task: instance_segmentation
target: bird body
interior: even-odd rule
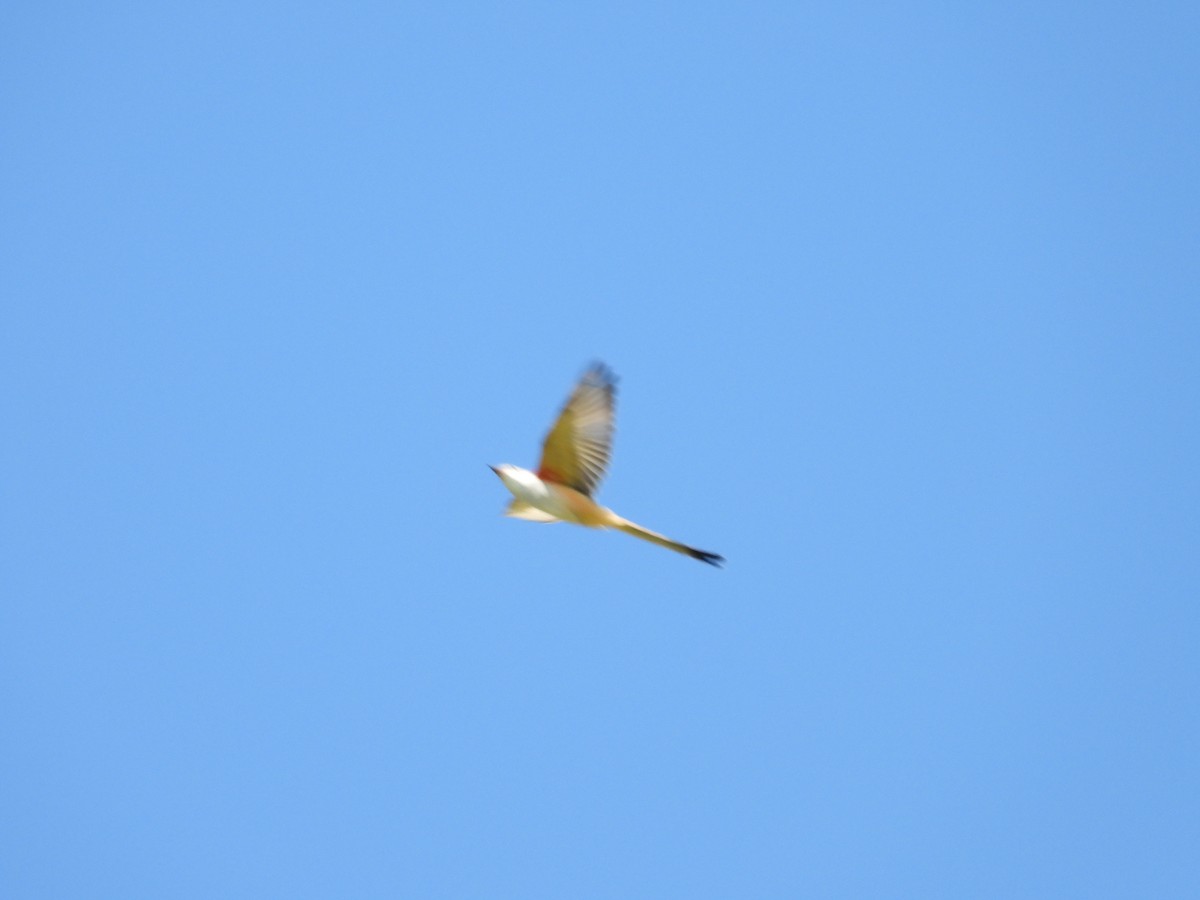
[[[536,473],[516,466],[506,465],[496,468],[497,474],[515,497],[507,513],[516,518],[524,518],[525,507],[530,507],[552,518],[534,520],[551,521],[559,520],[592,527],[606,527],[614,525],[618,517],[608,509],[599,505],[589,497],[575,489],[540,478]]]
[[[510,517],[541,522],[564,521],[595,528],[612,528],[716,566],[725,561],[720,556],[679,543],[627,520],[597,503],[592,496],[604,474],[610,457],[614,418],[615,380],[607,367],[597,364],[587,371],[574,390],[544,442],[542,459],[537,472],[507,464],[492,468],[514,497],[505,513]]]

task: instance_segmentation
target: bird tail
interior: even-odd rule
[[[726,561],[719,555],[694,548],[672,540],[662,535],[644,528],[625,519],[619,519],[611,526],[625,533],[641,539],[689,556],[714,566],[719,567]]]

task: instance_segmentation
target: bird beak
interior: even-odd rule
[[[499,471],[496,467],[489,465],[488,468],[489,468],[498,476],[500,475]]]

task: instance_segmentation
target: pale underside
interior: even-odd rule
[[[550,523],[562,520],[540,509],[525,501],[518,499],[513,499],[505,511],[505,515],[513,518],[542,523]]]

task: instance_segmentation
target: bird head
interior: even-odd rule
[[[497,466],[489,466],[492,470],[510,490],[514,491],[532,488],[539,480],[534,473],[520,467],[508,464]]]

